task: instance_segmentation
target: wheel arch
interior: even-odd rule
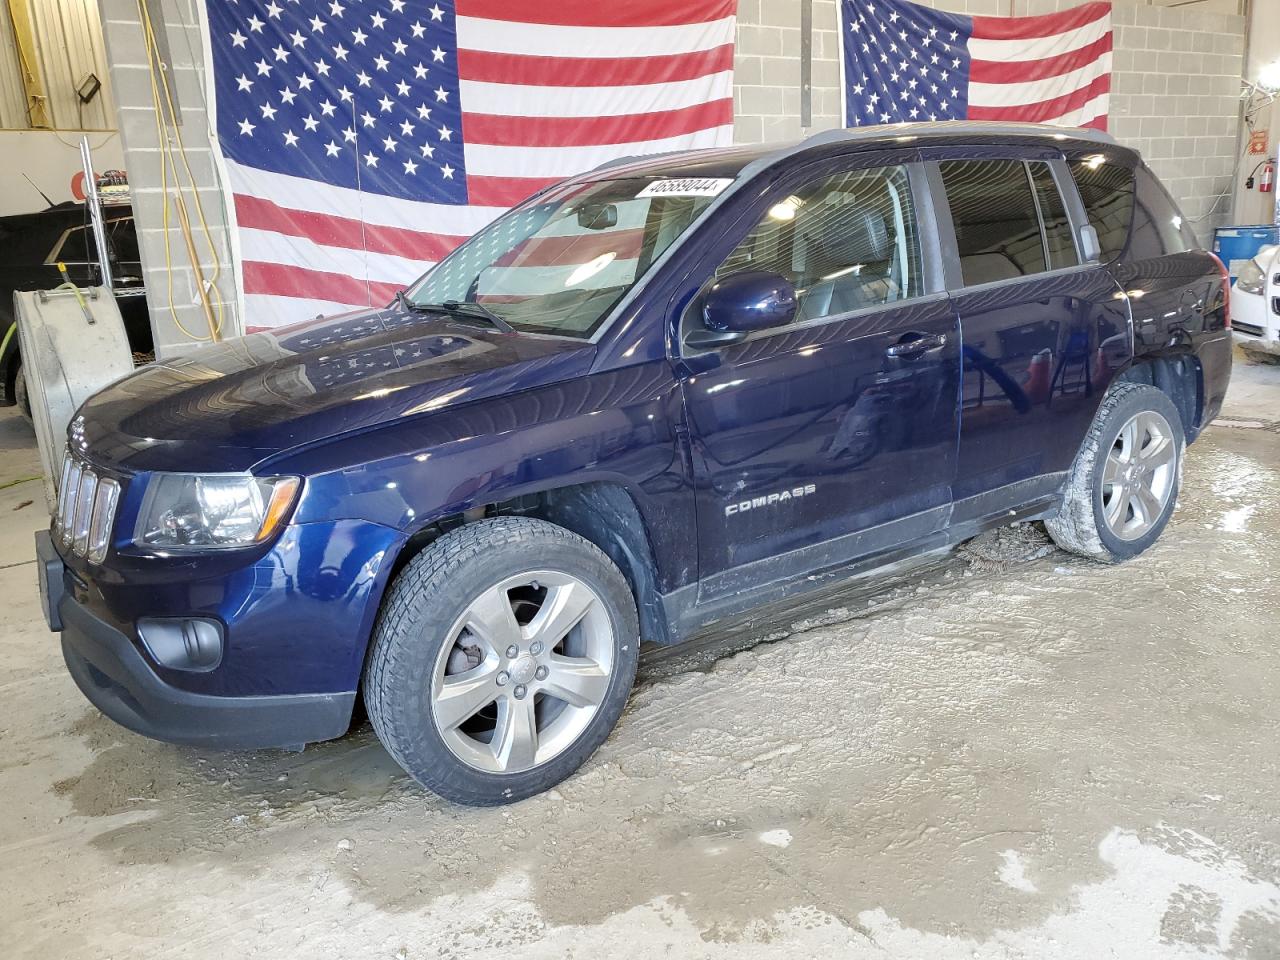
[[[1190,444],[1196,440],[1203,425],[1204,395],[1203,369],[1195,354],[1188,351],[1152,357],[1140,357],[1118,377],[1117,381],[1141,383],[1157,387],[1170,398],[1182,419],[1186,442]]]
[[[434,519],[420,526],[404,543],[394,560],[388,583],[418,554],[441,536],[465,524],[500,516],[524,516],[544,520],[570,530],[598,547],[619,567],[633,594],[639,616],[642,640],[665,643],[669,640],[668,626],[659,599],[656,559],[644,519],[633,495],[621,482],[591,481],[552,488],[506,500],[498,500]]]

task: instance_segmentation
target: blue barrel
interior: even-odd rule
[[[1262,246],[1280,243],[1280,225],[1248,225],[1223,227],[1215,230],[1213,246],[1213,251],[1227,265],[1232,281],[1236,279],[1239,267],[1254,257]]]

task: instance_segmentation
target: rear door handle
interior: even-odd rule
[[[885,352],[888,357],[898,359],[912,359],[942,349],[947,344],[947,334],[931,334],[907,333],[896,343],[888,347]]]

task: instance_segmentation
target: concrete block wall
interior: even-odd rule
[[[1116,51],[1113,78],[1112,131],[1121,141],[1138,147],[1172,190],[1202,241],[1230,217],[1232,173],[1239,147],[1237,94],[1244,46],[1244,18],[1201,10],[1236,10],[1240,0],[1213,0],[1192,10],[1115,0]],[[158,181],[161,159],[137,0],[99,0],[126,161],[134,191],[142,251],[160,353],[171,353],[208,332],[204,313],[196,304],[196,283],[170,200],[170,228],[161,227],[166,203]],[[812,0],[812,123],[802,130],[800,78],[801,10],[800,0],[739,0],[735,92],[735,140],[746,143],[793,138],[840,125],[839,52],[836,0]],[[163,22],[154,25],[167,36],[183,123],[181,130],[220,263],[229,265],[231,246],[221,185],[211,151],[198,0],[149,0]],[[1079,0],[924,0],[934,6],[971,15],[1028,15],[1069,7]],[[223,306],[229,334],[237,330],[235,278],[223,272],[212,295]],[[198,255],[207,277],[212,274],[215,259],[197,225]],[[165,236],[171,264],[166,267]]]
[[[1115,38],[1110,131],[1122,142],[1139,148],[1172,192],[1203,242],[1208,242],[1214,227],[1229,221],[1234,168],[1238,149],[1238,95],[1244,47],[1245,19],[1234,14],[1115,0],[1113,15]],[[735,85],[735,140],[744,143],[786,139],[840,126],[839,54],[836,0],[813,0],[812,125],[800,127],[800,3],[795,0],[740,0]],[[1047,13],[1077,5],[1082,0],[922,0],[927,5],[969,15],[1020,16]],[[1211,0],[1210,11],[1237,10],[1238,0]]]
[[[1230,222],[1237,159],[1245,147],[1240,141],[1240,91],[1247,21],[1242,16],[1193,8],[1116,2],[1112,13],[1115,36],[1110,132],[1121,142],[1138,149],[1175,198],[1203,245],[1210,246],[1214,228]],[[1075,5],[1070,0],[1021,0],[1029,13],[1052,12]]]
[[[126,167],[129,174],[157,350],[161,356],[177,353],[209,334],[209,324],[197,298],[198,285],[178,222],[176,206],[160,187],[163,162],[142,23],[137,0],[99,0]],[[198,219],[192,189],[172,131],[169,137],[193,229],[198,261],[206,282],[214,280],[211,298],[221,309],[224,336],[239,332],[236,283],[230,272],[231,248],[222,187],[211,146],[198,0],[150,0],[154,29],[166,35],[172,67],[170,78],[182,121],[179,130],[212,242],[207,239]],[[163,225],[167,206],[169,227]]]

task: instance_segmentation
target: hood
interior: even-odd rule
[[[150,364],[93,396],[81,409],[83,440],[96,462],[124,470],[243,471],[270,455],[408,416],[424,415],[481,398],[518,391],[585,373],[595,349],[585,341],[509,334],[390,308],[313,321],[204,347],[181,358]]]

